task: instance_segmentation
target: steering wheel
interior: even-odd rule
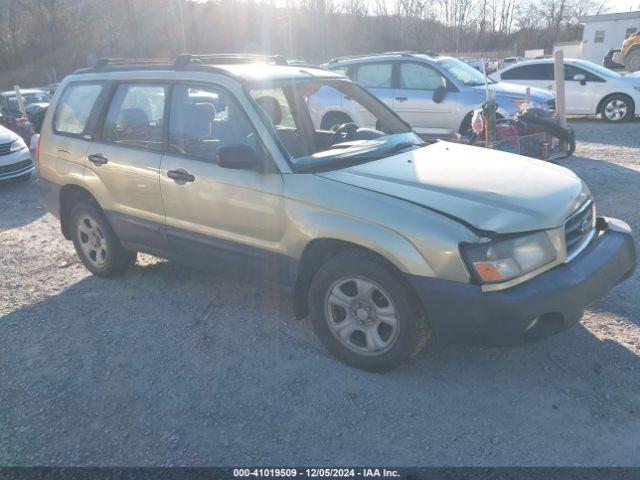
[[[348,140],[354,137],[355,134],[359,128],[359,126],[353,122],[348,122],[338,126],[334,126],[334,131],[331,137],[328,142],[331,146]]]

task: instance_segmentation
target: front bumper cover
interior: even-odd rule
[[[8,181],[33,172],[35,169],[34,163],[28,150],[23,150],[0,157],[0,181]]]
[[[468,344],[502,346],[515,345],[542,338],[566,329],[578,321],[586,307],[603,296],[620,282],[627,278],[634,272],[636,265],[635,245],[629,226],[620,220],[605,219],[607,225],[583,252],[569,263],[560,265],[526,282],[505,290],[492,292],[482,292],[481,286],[425,277],[406,275],[422,302],[435,334],[439,341],[445,344]]]

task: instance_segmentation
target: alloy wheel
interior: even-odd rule
[[[604,111],[605,115],[609,120],[614,121],[618,121],[622,119],[626,116],[628,108],[626,103],[623,101],[618,99],[614,99],[606,104]]]

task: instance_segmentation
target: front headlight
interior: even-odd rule
[[[498,283],[507,281],[535,270],[551,262],[556,259],[557,254],[548,235],[543,231],[538,233],[514,236],[479,244],[462,244],[461,249],[462,254],[474,277],[482,283]]]
[[[27,146],[23,139],[19,136],[17,139],[12,142],[10,152],[15,152],[20,151],[27,148]]]

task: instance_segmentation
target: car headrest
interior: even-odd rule
[[[213,119],[211,113],[210,104],[188,104],[183,106],[183,114],[182,133],[194,137],[207,137],[211,135],[211,123]],[[213,115],[215,118],[215,108]]]
[[[116,124],[123,130],[143,127],[149,127],[149,119],[144,110],[137,108],[130,108],[121,110],[118,116]]]
[[[255,102],[265,111],[271,120],[274,126],[279,125],[282,121],[283,117],[282,110],[280,104],[276,98],[271,96],[263,96],[255,99]]]
[[[197,103],[195,105],[202,109],[207,111],[209,115],[210,119],[210,122],[214,120],[216,116],[216,107],[211,103]]]

